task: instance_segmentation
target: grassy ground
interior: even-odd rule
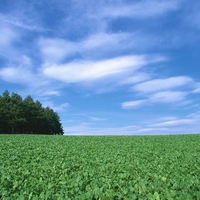
[[[0,135],[0,199],[6,200],[9,199],[53,199],[109,199],[156,199],[200,199],[200,135],[148,136],[98,136],[94,137],[90,136],[53,136],[31,135]]]

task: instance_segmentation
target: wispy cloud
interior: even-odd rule
[[[147,100],[139,100],[135,101],[131,101],[123,102],[121,105],[123,109],[127,109],[138,108],[147,104],[148,103]]]
[[[138,39],[134,35],[127,33],[123,33],[111,34],[104,32],[99,32],[101,33],[96,33],[89,35],[85,38],[79,41],[70,41],[66,39],[56,38],[40,38],[38,42],[39,51],[41,52],[43,61],[46,63],[56,63],[63,62],[72,57],[77,57],[77,55],[83,59],[89,59],[93,60],[98,59],[104,59],[109,56],[111,57],[113,53],[122,54],[118,52],[132,48],[137,48],[140,44],[136,44],[136,39],[138,43]],[[130,41],[132,41],[131,43],[130,45]],[[134,43],[134,45],[131,44]]]
[[[21,64],[19,66],[15,66],[5,67],[0,69],[0,77],[6,81],[8,82],[17,83],[22,83],[20,84],[26,83],[31,81],[29,80],[33,80],[34,76],[31,71],[32,65],[31,59],[25,55],[22,55],[20,61],[21,59]]]
[[[108,119],[107,118],[93,117],[89,117],[90,120],[96,122],[104,121]]]
[[[42,55],[42,59],[47,63],[57,63],[61,62],[68,57],[71,56],[78,51],[78,47],[76,44],[66,40],[57,38],[52,39],[46,38],[41,38],[38,42],[40,50]]]
[[[17,66],[13,66],[15,65],[0,68],[0,78],[5,81],[9,83],[12,83],[23,86],[23,91],[21,91],[22,95],[24,94],[25,96],[29,94],[32,94],[37,97],[46,96],[56,96],[60,95],[60,93],[58,89],[60,89],[60,85],[58,84],[55,85],[52,81],[48,80],[44,75],[40,73],[40,70],[34,69],[34,66],[32,62],[31,58],[25,55],[21,55],[21,58],[17,58],[22,62]]]
[[[82,42],[81,45],[84,49],[92,49],[101,47],[105,47],[110,48],[112,45],[112,47],[116,45],[121,45],[119,44],[125,43],[130,40],[133,36],[133,34],[125,33],[115,33],[111,34],[104,32],[99,32],[101,33],[97,33],[93,35],[92,35]],[[111,46],[106,46],[109,44]]]
[[[51,108],[57,112],[61,113],[62,112],[66,112],[66,111],[69,107],[69,103],[64,103],[57,105],[56,105],[51,101],[47,101],[45,102],[44,100],[43,105],[44,107],[48,107],[47,106]]]
[[[150,105],[154,105],[158,103],[166,104],[170,104],[175,105],[171,103],[176,103],[181,102],[181,104],[184,104],[186,97],[188,93],[187,92],[175,91],[164,91],[162,92],[158,92],[153,94],[148,97],[150,98],[140,100],[132,101],[123,102],[121,105],[122,108],[125,109],[134,109],[142,107],[145,107]],[[187,104],[187,101],[186,102]]]
[[[26,20],[27,22],[27,18],[23,17],[20,19],[18,16],[14,15],[4,15],[0,13],[0,21],[1,21],[9,25],[13,25],[13,26],[28,30],[33,31],[44,31],[44,28],[43,30],[40,26],[39,28],[37,25],[26,24],[28,23],[23,20]]]
[[[154,79],[137,84],[131,88],[133,92],[134,91],[139,92],[139,94],[138,94],[142,99],[135,101],[130,101],[124,102],[121,104],[123,109],[126,109],[139,108],[143,106],[153,105],[157,103],[168,104],[176,103],[180,102],[182,106],[185,103],[190,103],[186,101],[188,94],[198,92],[198,88],[195,90],[192,89],[197,85],[193,79],[189,77],[183,76],[178,76],[176,77],[171,77],[163,79]]]
[[[173,77],[162,79],[156,79],[144,82],[137,85],[132,88],[132,89],[136,91],[145,93],[161,91],[166,90],[172,89],[187,85],[193,83],[193,80],[189,77],[179,76],[177,77]]]
[[[104,12],[105,17],[106,16],[117,17],[131,17],[142,18],[153,17],[161,15],[167,13],[171,11],[174,11],[180,8],[181,2],[182,1],[175,0],[163,1],[155,0],[147,1],[149,0],[145,0],[141,1],[127,4],[123,4],[123,2],[119,7],[119,5],[115,7],[116,6],[107,6]]]
[[[186,117],[188,118],[184,118],[173,116],[169,116],[165,117],[148,119],[147,122],[144,118],[139,125],[137,122],[137,125],[133,123],[133,124],[128,126],[108,127],[103,128],[101,127],[94,127],[90,124],[86,123],[82,123],[76,126],[71,126],[65,127],[66,132],[65,130],[66,135],[102,135],[102,133],[105,135],[145,135],[176,134],[180,133],[178,134],[198,133],[200,126],[198,122],[200,117],[199,113],[195,113],[188,116]]]
[[[154,94],[150,97],[150,101],[156,103],[154,102],[161,103],[171,103],[180,102],[184,100],[187,94],[186,92],[174,91],[166,91],[162,92],[159,92]]]
[[[200,83],[196,83],[196,88],[191,92],[194,93],[200,93]]]
[[[13,29],[8,26],[3,25],[5,24],[0,23],[1,27],[1,32],[0,43],[0,47],[3,51],[3,48],[7,47],[13,42],[17,39],[18,35]]]
[[[184,25],[186,25],[188,27],[193,29],[194,30],[199,30],[200,26],[200,15],[199,11],[200,5],[199,1],[196,1],[195,4],[196,5],[192,4],[191,5],[188,1],[186,5],[187,7],[188,8],[184,9],[183,21]]]
[[[21,36],[19,32],[13,28],[5,24],[0,22],[1,31],[0,35],[0,57],[2,57],[8,61],[10,62],[14,62],[14,61],[18,60],[19,57],[21,57],[20,52],[18,52],[16,48],[14,46],[15,42],[20,39]]]
[[[129,85],[134,84],[139,82],[143,82],[148,80],[151,79],[151,75],[148,73],[143,72],[140,72],[136,73],[134,75],[130,76],[123,80],[120,84],[131,84]]]
[[[198,133],[199,127],[199,126],[195,121],[189,120],[179,120],[179,121],[161,125],[149,127],[141,127],[136,125],[120,127],[102,128],[92,127],[89,125],[82,125],[74,126],[64,127],[66,136],[67,135],[102,135],[103,132],[103,135],[152,135],[173,134],[183,134],[194,133]]]
[[[179,119],[177,120],[172,120],[161,122],[163,123],[154,124],[151,126],[162,127],[166,127],[170,126],[168,127],[177,126],[191,124],[193,124],[197,121],[193,119]]]
[[[90,81],[101,79],[107,77],[114,76],[132,71],[132,72],[138,70],[149,62],[144,55],[133,55],[131,56],[126,56],[114,58],[106,60],[93,62],[91,61],[82,61],[70,63],[68,64],[44,66],[44,70],[43,71],[46,76],[60,80],[69,83],[85,82]]]

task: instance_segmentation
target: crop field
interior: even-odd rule
[[[168,200],[181,199],[179,200],[200,199],[200,135],[182,135],[160,136],[65,136],[20,135],[19,135],[0,135],[0,199],[5,200],[29,200],[34,200],[38,199],[43,200],[65,200],[78,199],[82,200],[86,199],[91,200],[100,199],[105,200],[116,199],[141,199],[160,200],[164,199]]]

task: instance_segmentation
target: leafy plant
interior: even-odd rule
[[[199,145],[200,141],[200,135],[151,136],[100,136],[102,137],[82,136],[77,137],[69,136],[61,137],[37,135],[0,135],[0,147],[1,151],[0,156],[0,199],[6,200],[11,199],[28,199],[33,200],[40,199],[44,200],[65,199],[94,199],[114,199],[118,200],[127,199],[148,199],[152,200],[173,199],[199,199],[200,195],[200,149]]]

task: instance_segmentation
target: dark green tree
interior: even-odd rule
[[[10,131],[9,123],[11,118],[11,101],[10,94],[8,90],[5,90],[3,94],[0,99],[0,119],[1,127],[1,131],[5,133],[10,133],[11,129]]]
[[[63,135],[64,133],[58,114],[48,107],[44,109],[39,101],[34,101],[30,95],[23,100],[21,96],[16,93],[12,93],[11,96],[7,89],[0,98],[0,133],[15,134],[13,133],[30,134],[58,134]]]
[[[12,93],[11,98],[11,103],[10,116],[9,125],[11,128],[11,133],[19,133],[17,132],[23,133],[23,128],[27,123],[25,116],[24,109],[23,101],[21,96],[16,93]]]
[[[24,108],[24,112],[27,123],[26,128],[25,126],[26,133],[32,134],[36,132],[37,121],[36,117],[37,115],[37,111],[34,100],[33,99],[30,95],[26,97],[23,102]]]
[[[53,111],[54,110],[48,107],[46,107],[44,111],[45,117],[47,121],[46,122],[46,131],[51,133],[52,134],[62,134],[64,133],[63,130],[61,123],[60,124],[60,119],[57,113]]]

